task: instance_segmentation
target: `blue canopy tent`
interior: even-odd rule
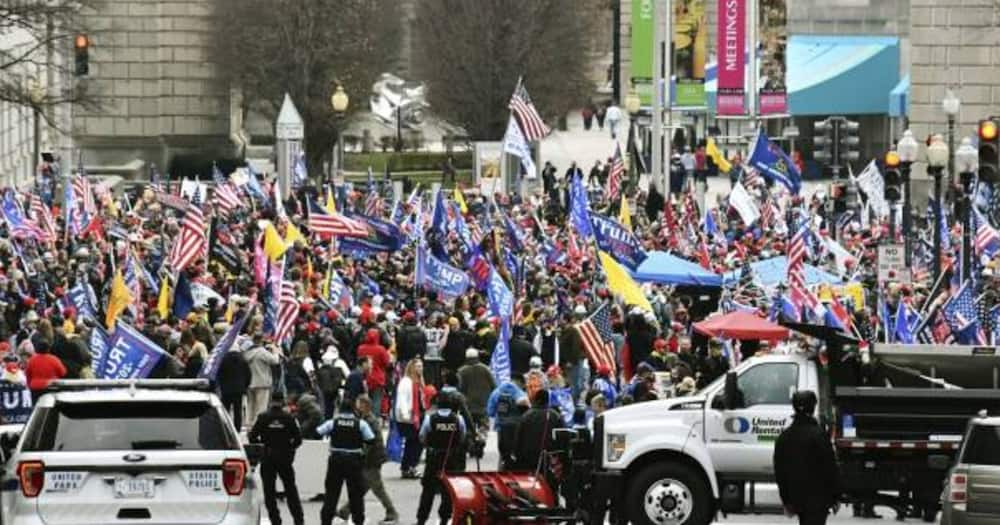
[[[786,256],[780,256],[754,262],[750,264],[753,278],[755,283],[763,288],[771,288],[787,280],[787,269],[788,261]],[[809,264],[805,264],[804,269],[806,285],[811,286],[822,284],[842,284],[843,280],[835,275]],[[738,283],[743,270],[735,270],[724,274],[723,278],[726,285]]]
[[[655,251],[648,252],[648,256],[632,275],[637,282],[648,282],[661,284],[722,287],[722,277],[710,271],[691,261],[677,257],[666,252]]]

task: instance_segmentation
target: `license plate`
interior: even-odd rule
[[[154,480],[150,479],[136,478],[116,478],[114,486],[115,488],[115,497],[122,499],[132,499],[136,498],[143,499],[149,499],[154,497],[155,493],[155,487]]]

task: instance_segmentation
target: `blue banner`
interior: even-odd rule
[[[589,203],[586,191],[581,176],[575,176],[572,182],[571,195],[571,214],[573,222],[580,236],[585,240],[589,238],[592,234],[591,224],[589,218]]]
[[[415,285],[427,287],[449,298],[454,298],[464,294],[470,284],[470,279],[465,272],[441,261],[428,252],[425,246],[417,247],[416,260]]]
[[[768,179],[783,184],[794,196],[799,193],[801,185],[801,175],[791,158],[777,145],[771,142],[761,129],[759,130],[747,162]]]
[[[495,347],[491,355],[490,365],[491,371],[498,385],[511,380],[511,365],[509,347],[509,343],[511,336],[510,319],[504,319],[501,324],[500,330]]]
[[[90,285],[81,282],[67,291],[65,302],[69,306],[73,306],[76,310],[79,319],[88,318],[94,320],[98,320],[96,309],[94,305],[96,301],[95,293]]]
[[[390,222],[365,216],[353,215],[350,217],[367,224],[369,231],[368,237],[362,238],[341,238],[339,242],[340,250],[363,256],[373,253],[382,252],[393,252],[399,250],[405,241],[399,227]]]
[[[5,381],[0,381],[0,403],[2,403],[2,408],[0,408],[0,425],[26,424],[30,416],[32,411],[33,404],[30,390],[24,384]]]
[[[103,369],[104,362],[111,342],[107,333],[101,326],[95,326],[91,332],[89,340],[89,349],[91,357],[91,369],[95,371],[99,371]]]
[[[246,322],[251,316],[255,309],[255,305],[251,305],[243,316],[238,322],[234,324],[216,344],[205,361],[199,374],[199,378],[206,378],[214,382],[218,373],[219,366],[223,357],[232,347],[236,338],[242,330]]]
[[[454,223],[454,228],[460,242],[459,246],[462,251],[464,257],[468,257],[477,252],[478,254],[479,248],[473,240],[471,231],[461,213],[457,203],[452,202],[453,214],[455,218]]]
[[[596,214],[591,214],[590,218],[593,228],[594,235],[599,249],[611,255],[620,263],[635,272],[639,265],[648,257],[635,235],[615,220]]]
[[[503,320],[507,320],[512,316],[514,299],[512,294],[497,271],[492,269],[488,284],[488,301],[492,315],[499,317]]]
[[[128,379],[135,378],[140,379],[147,378],[154,368],[165,354],[162,349],[128,324],[119,321],[117,325],[113,340],[110,344],[102,366],[96,376],[100,379]]]
[[[571,426],[575,407],[571,388],[566,387],[564,388],[554,388],[550,389],[549,407],[554,408],[558,410],[564,422],[567,426]]]

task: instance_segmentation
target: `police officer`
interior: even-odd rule
[[[370,426],[353,412],[352,400],[346,398],[341,404],[339,413],[333,418],[320,425],[316,432],[321,436],[330,436],[330,453],[325,481],[324,502],[320,513],[321,525],[330,525],[336,513],[342,486],[346,483],[351,516],[355,525],[363,525],[365,520],[363,496],[367,489],[363,474],[364,445],[372,443],[376,437]]]
[[[284,489],[290,513],[296,525],[304,524],[303,512],[296,483],[293,465],[296,450],[302,443],[301,433],[296,419],[287,412],[284,395],[279,392],[272,397],[268,410],[259,415],[248,435],[250,443],[262,443],[265,447],[265,454],[261,462],[261,475],[264,493],[265,504],[271,524],[280,525],[281,517],[276,500],[275,478],[280,476]]]
[[[776,442],[773,459],[776,479],[782,503],[787,515],[797,515],[800,525],[824,525],[831,508],[836,508],[840,490],[840,477],[835,457],[828,437],[813,416],[817,401],[816,395],[810,391],[798,391],[791,397],[794,414],[792,424],[781,433]]]
[[[422,487],[417,514],[417,525],[424,525],[429,516],[435,495],[440,493],[441,499],[438,510],[441,522],[446,523],[450,521],[452,510],[451,502],[447,491],[443,486],[440,476],[445,472],[459,472],[464,470],[465,460],[461,445],[466,435],[467,426],[465,421],[458,411],[458,401],[454,395],[447,393],[439,393],[436,404],[438,408],[426,414],[420,429],[419,436],[427,451],[425,468],[421,482]]]

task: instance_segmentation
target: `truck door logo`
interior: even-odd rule
[[[743,417],[731,417],[724,420],[724,428],[730,433],[740,434],[749,432],[751,428],[751,425],[749,420]]]

